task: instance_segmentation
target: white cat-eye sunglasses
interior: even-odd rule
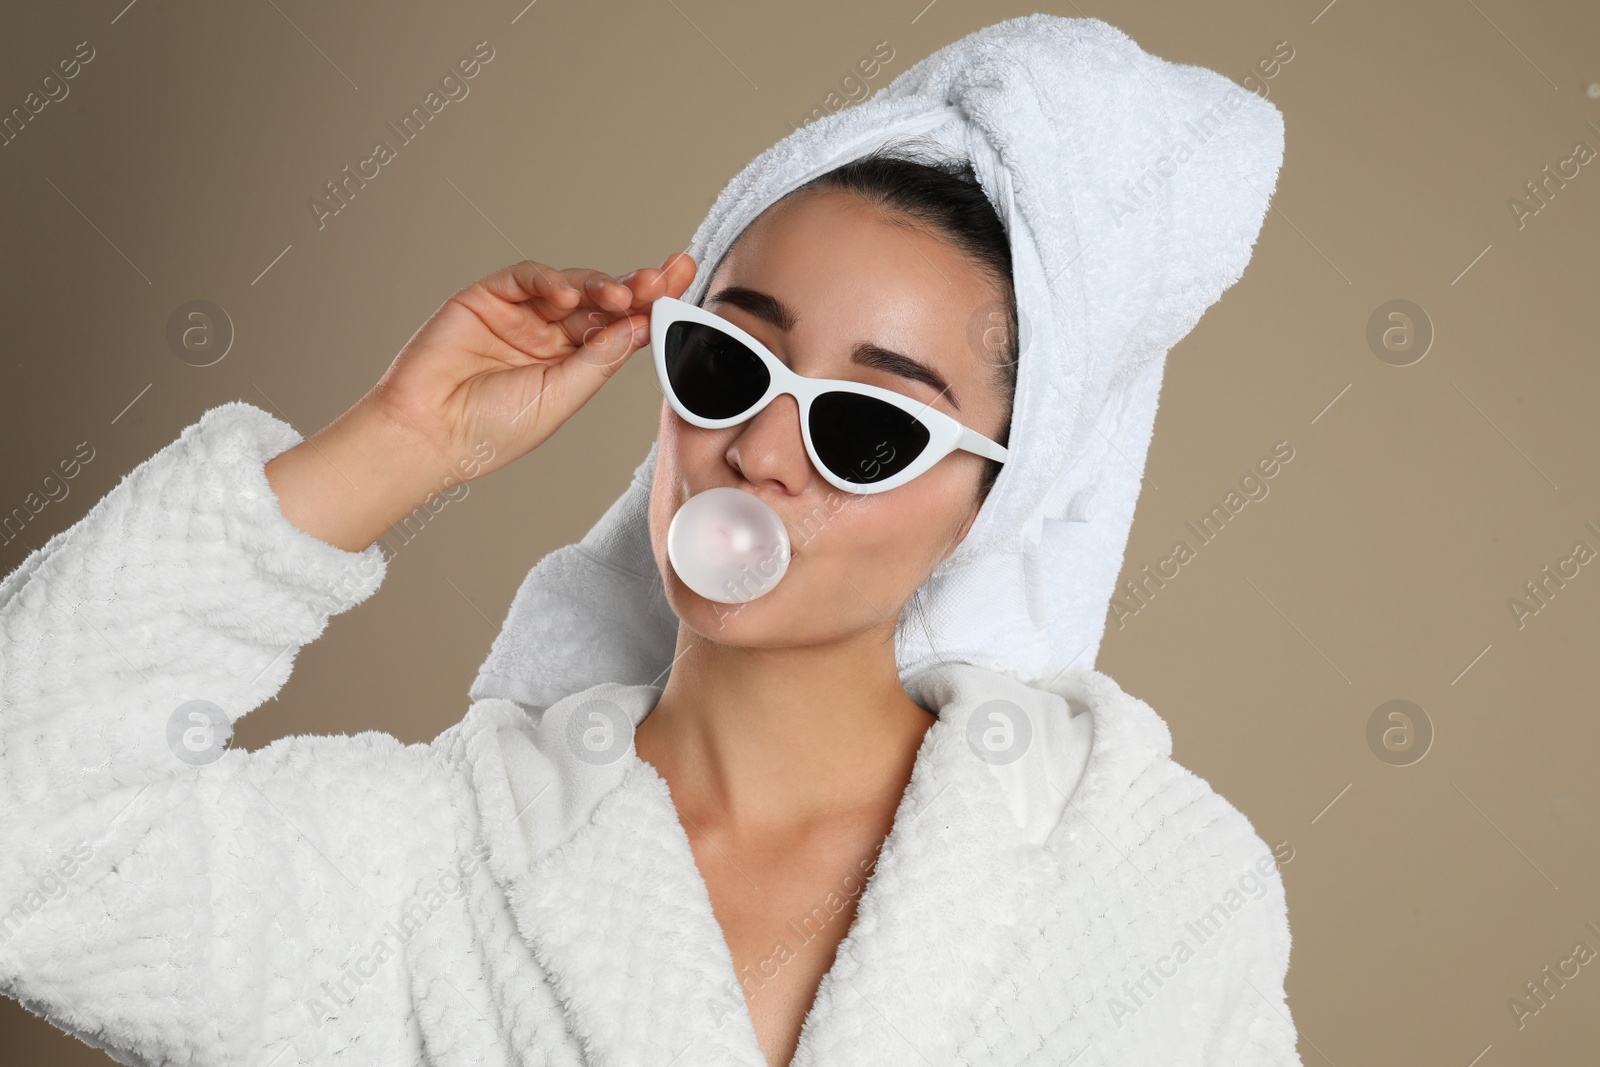
[[[690,424],[707,429],[727,427],[751,419],[779,395],[791,395],[798,401],[804,446],[814,466],[832,486],[854,494],[876,494],[908,483],[958,448],[1004,463],[1008,449],[928,405],[892,390],[848,380],[805,377],[791,370],[757,339],[728,320],[694,304],[663,295],[651,304],[651,340],[659,386],[676,413]]]

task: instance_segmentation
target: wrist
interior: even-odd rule
[[[380,405],[362,399],[312,438],[319,446],[330,451],[330,458],[350,464],[352,479],[362,484],[368,500],[382,511],[393,512],[392,522],[444,488],[449,466],[445,441],[421,432],[394,418]]]
[[[363,402],[352,407],[316,434],[268,462],[266,472],[284,514],[302,530],[347,551],[363,551],[377,541],[384,532],[448,485],[444,446],[386,416],[383,412]]]

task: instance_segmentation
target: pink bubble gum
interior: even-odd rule
[[[672,518],[667,535],[667,550],[671,566],[686,586],[699,595],[715,602],[730,604],[749,602],[771,591],[784,576],[792,553],[785,525],[775,511],[755,495],[735,487],[714,487],[689,498]]]

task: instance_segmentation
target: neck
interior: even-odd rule
[[[637,753],[668,781],[677,810],[700,824],[713,823],[741,833],[786,832],[822,824],[839,816],[871,810],[893,812],[902,796],[924,736],[936,717],[915,703],[901,685],[894,656],[892,630],[870,632],[840,643],[808,647],[748,648],[714,642],[680,625],[675,663],[658,702],[634,734]]]

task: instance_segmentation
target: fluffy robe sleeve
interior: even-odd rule
[[[347,1062],[338,1046],[366,1042],[350,1062],[406,1062],[415,1026],[373,1028],[366,1036],[347,1024],[359,1013],[412,1018],[405,968],[394,962],[342,989],[365,1003],[337,1006],[332,993],[351,949],[371,942],[406,890],[452,849],[448,791],[424,746],[407,746],[385,733],[287,738],[255,752],[228,750],[206,763],[207,721],[191,714],[209,701],[230,723],[274,695],[289,677],[298,648],[322,634],[328,619],[370,597],[386,575],[380,547],[350,553],[304,533],[284,516],[265,476],[264,462],[302,439],[288,424],[246,403],[214,407],[170,444],[131,471],[75,525],[52,538],[0,584],[0,990],[121,1062],[254,1063],[277,1045],[323,1043],[313,1058]]]
[[[1168,1037],[1174,1044],[1169,1060],[1241,1067],[1301,1067],[1285,986],[1291,943],[1285,890],[1274,853],[1256,832],[1247,817],[1186,768],[1167,759],[1148,778],[1193,798],[1151,837],[1158,848],[1187,837],[1207,843],[1184,860],[1162,861],[1149,876],[1165,888],[1165,917],[1159,923],[1170,931],[1168,950],[1132,960],[1133,983],[1117,990],[1122,1012],[1152,996],[1180,1010]]]
[[[1214,878],[1208,896],[1192,909],[1185,935],[1207,938],[1200,950],[1209,962],[1196,969],[1197,977],[1217,1003],[1217,1026],[1210,1036],[1204,1062],[1235,1067],[1299,1067],[1298,1038],[1287,1001],[1285,985],[1290,959],[1291,940],[1285,890],[1273,852],[1255,833],[1247,818],[1218,796],[1212,805],[1225,814],[1221,821],[1233,832],[1219,835],[1217,870],[1228,871],[1227,876]]]

